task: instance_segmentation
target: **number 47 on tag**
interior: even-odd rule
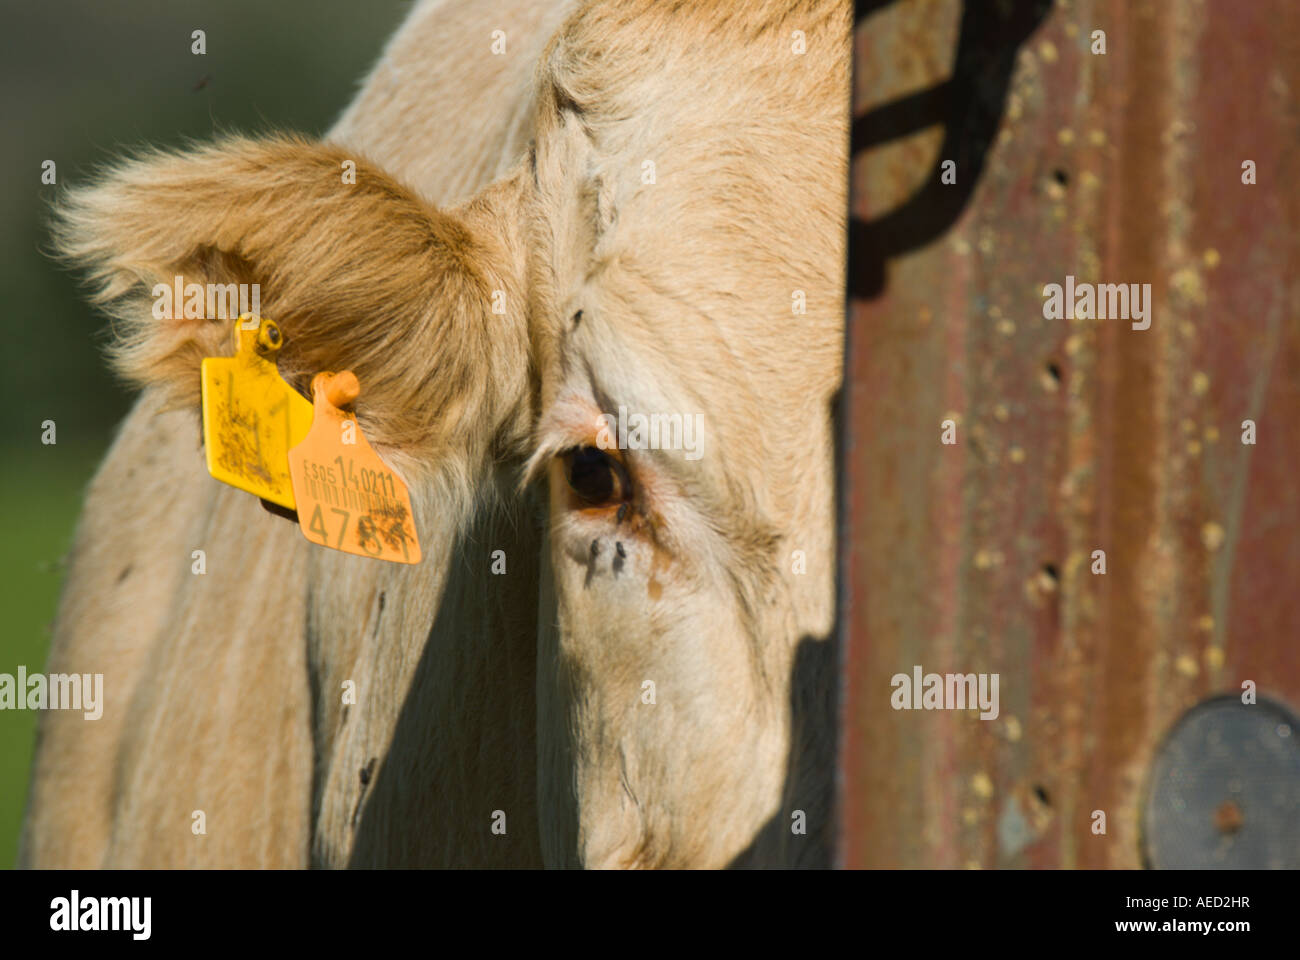
[[[306,538],[317,544],[361,556],[413,564],[421,560],[409,494],[403,481],[379,458],[358,427],[354,415],[339,408],[350,404],[360,395],[360,383],[349,370],[337,374],[320,372],[313,380],[314,418],[307,437],[288,454],[300,528]]]

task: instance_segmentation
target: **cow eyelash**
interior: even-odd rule
[[[618,460],[599,448],[591,446],[569,448],[561,454],[566,479],[571,490],[585,506],[602,506],[628,502],[632,493],[632,485],[624,465]]]

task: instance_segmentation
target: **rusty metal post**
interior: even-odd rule
[[[1293,711],[1300,705],[1300,17],[1294,0],[1073,0],[1057,3],[905,0],[859,4],[854,95],[850,319],[843,394],[840,552],[843,677],[838,862],[849,867],[1140,867],[1145,861],[1142,813],[1161,744],[1188,708],[1219,693],[1240,700],[1244,682]],[[934,672],[999,674],[1000,716],[982,721],[973,710],[894,710],[890,678],[917,665]],[[1045,319],[1045,285],[1151,284],[1150,328],[1122,319]],[[1219,833],[1267,829],[1258,812],[1210,800]],[[956,443],[941,444],[942,421],[954,421]],[[1245,161],[1253,161],[1255,184],[1243,183]]]

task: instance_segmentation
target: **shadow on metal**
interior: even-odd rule
[[[851,215],[849,229],[849,291],[852,298],[873,298],[883,291],[887,259],[933,242],[954,224],[968,203],[1001,120],[1017,49],[1044,19],[1050,7],[1050,0],[1024,0],[1014,3],[976,3],[965,0],[951,76],[947,80],[856,116],[852,123],[851,156],[940,123],[945,137],[937,158],[922,187],[894,211],[869,221]],[[890,3],[873,0],[856,4],[855,17],[858,24]],[[944,162],[952,160],[962,175],[956,185],[944,185],[941,180]]]

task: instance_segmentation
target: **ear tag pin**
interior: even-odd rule
[[[201,363],[203,435],[208,469],[212,477],[290,510],[296,508],[289,471],[288,451],[308,434],[313,415],[312,406],[279,375],[275,359],[285,340],[275,322],[245,314],[235,322],[236,354],[232,357],[207,357]]]
[[[422,559],[408,491],[402,479],[383,462],[364,437],[354,415],[339,409],[354,402],[361,393],[359,381],[351,371],[317,373],[312,382],[315,416],[306,438],[288,453],[300,529],[307,539],[317,544],[361,556],[413,564]]]

